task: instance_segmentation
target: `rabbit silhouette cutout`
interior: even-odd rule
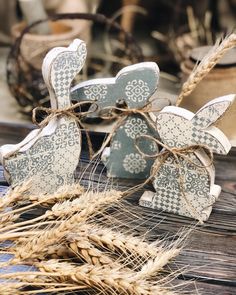
[[[31,180],[31,184],[30,193],[51,193],[56,191],[61,185],[74,183],[74,173],[80,157],[81,149],[81,132],[77,121],[73,118],[62,114],[58,117],[52,118],[46,126],[40,129],[33,130],[21,143],[14,145],[5,145],[1,147],[0,152],[6,178],[10,182],[13,187],[27,180]],[[45,57],[42,67],[43,76],[49,91],[51,104],[52,109],[61,109],[70,106],[70,85],[75,76],[83,67],[86,57],[86,46],[84,42],[76,38],[68,48],[60,47],[52,49]]]
[[[215,172],[213,164],[209,166],[210,158],[203,149],[199,147],[195,152],[188,154],[189,160],[180,157],[177,164],[174,156],[170,154],[158,171],[154,178],[153,185],[156,193],[145,192],[140,200],[140,205],[198,219],[207,220],[211,212],[213,204],[219,196],[221,189],[219,186],[214,184],[215,176]],[[204,106],[195,114],[178,107],[166,107],[158,114],[156,119],[158,132],[162,142],[170,148],[182,148],[197,144],[204,145],[214,152],[220,154],[227,154],[231,146],[228,139],[218,128],[213,125],[226,111],[234,101],[236,95],[227,95],[213,100]],[[183,177],[183,182],[180,184],[180,173]]]
[[[151,95],[155,92],[159,78],[159,69],[156,63],[152,62],[143,62],[137,64],[128,66],[119,71],[116,77],[96,79],[91,80],[80,83],[71,89],[71,96],[72,100],[79,101],[87,101],[91,100],[96,102],[96,111],[91,115],[98,118],[101,112],[104,114],[104,108],[119,106],[122,102],[130,108],[139,108],[144,106]]]
[[[148,103],[151,96],[155,91],[157,87],[159,76],[159,69],[156,63],[150,62],[145,62],[125,67],[119,72],[115,78],[96,79],[84,82],[76,86],[72,91],[72,98],[79,100],[90,100],[95,101],[98,107],[97,116],[99,116],[100,112],[104,112],[104,108],[119,106],[123,108],[132,109],[141,109]],[[103,151],[102,159],[107,169],[107,174],[109,177],[128,178],[143,179],[149,176],[150,170],[154,160],[144,158],[137,150],[135,146],[135,138],[143,134],[156,135],[156,130],[150,126],[144,116],[137,114],[129,114],[122,123],[116,130],[111,140],[110,146]],[[151,154],[157,152],[157,145],[143,140],[139,143],[146,152]]]
[[[102,159],[107,169],[107,176],[112,177],[134,179],[146,179],[150,174],[150,170],[154,162],[152,158],[145,157],[136,149],[136,138],[142,135],[146,135],[157,136],[156,131],[141,114],[129,114],[114,133],[110,143],[110,147],[106,148],[103,153]],[[143,107],[148,103],[151,96],[156,90],[159,77],[159,69],[155,63],[141,63],[136,65],[124,68],[119,74],[117,84],[121,98],[123,98],[128,109],[139,109]],[[139,143],[140,147],[148,154],[152,154],[158,152],[158,147],[155,143],[141,139]]]

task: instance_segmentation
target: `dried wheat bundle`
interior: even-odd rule
[[[25,245],[21,245],[15,248],[15,259],[11,262],[18,263],[29,258],[37,257],[38,254],[42,253],[46,253],[49,246],[59,242],[68,234],[76,228],[78,224],[83,222],[95,215],[100,211],[107,206],[111,205],[116,202],[123,197],[123,193],[115,190],[109,191],[94,193],[92,202],[88,202],[85,208],[78,213],[75,214],[68,219],[64,220],[57,226],[47,229],[32,237],[31,236],[25,240]],[[85,193],[80,197],[86,200],[86,196],[88,195],[90,201],[90,193]]]
[[[46,211],[46,213],[40,216],[33,219],[17,223],[4,227],[4,232],[8,231],[7,237],[5,233],[0,236],[0,240],[3,241],[7,238],[8,239],[13,239],[20,236],[27,236],[29,232],[26,231],[27,229],[38,228],[39,226],[49,224],[46,222],[40,222],[41,220],[46,219],[56,220],[59,224],[58,218],[63,219],[67,218],[67,217],[73,215],[71,214],[77,213],[86,208],[93,202],[94,198],[100,197],[100,199],[103,199],[104,195],[103,193],[98,193],[97,195],[92,191],[88,191],[80,196],[80,197],[73,200],[67,200],[61,203],[59,202],[55,204],[52,208]],[[15,233],[18,232],[25,231],[20,234]],[[3,215],[3,218],[8,216]]]
[[[138,271],[137,273],[127,269],[123,270],[118,267],[110,266],[97,266],[89,264],[85,264],[80,266],[66,262],[61,262],[57,260],[47,260],[49,261],[36,263],[37,267],[44,272],[48,272],[60,278],[65,279],[69,282],[73,282],[76,284],[87,284],[87,287],[93,289],[100,291],[102,290],[104,294],[125,294],[150,295],[154,294],[167,295],[171,295],[178,294],[173,291],[169,289],[165,286],[159,285],[158,282],[144,280],[140,279]]]
[[[78,291],[85,291],[92,294],[115,294],[146,295],[150,294],[169,295],[177,294],[167,284],[170,277],[169,272],[163,272],[163,267],[178,255],[180,251],[179,241],[167,246],[166,241],[158,240],[151,243],[143,236],[131,234],[132,230],[124,230],[122,226],[126,221],[120,220],[116,227],[116,220],[112,214],[113,210],[122,210],[123,200],[126,194],[115,190],[106,190],[101,192],[89,190],[83,193],[83,188],[79,186],[71,188],[62,188],[63,193],[59,192],[46,197],[53,201],[47,202],[48,210],[42,215],[31,220],[9,224],[7,220],[9,215],[2,213],[0,217],[6,219],[6,224],[1,228],[0,241],[10,239],[15,240],[6,248],[0,247],[3,253],[11,253],[14,257],[6,262],[0,263],[0,267],[6,267],[22,264],[30,265],[39,270],[10,273],[0,272],[0,280],[9,283],[5,293],[0,290],[0,294],[34,294],[40,293],[67,294]],[[45,199],[41,196],[36,197],[32,196],[28,200],[28,205],[12,210],[14,216],[18,216],[37,205],[42,203]],[[13,278],[18,285],[10,285]],[[128,215],[129,208],[125,206],[124,211]],[[34,289],[26,289],[31,285]],[[136,217],[131,212],[132,218]]]
[[[87,223],[82,225],[74,232],[69,234],[68,239],[72,239],[74,242],[79,241],[81,237],[86,237],[93,244],[102,249],[106,251],[110,250],[110,251],[119,253],[121,254],[138,256],[144,258],[155,257],[163,247],[162,243],[159,240],[151,243],[145,242],[142,237],[138,237],[131,234],[122,233],[122,231],[116,231],[113,229],[107,227],[103,227],[94,223]]]
[[[221,42],[218,40],[215,45],[209,52],[202,60],[199,64],[191,73],[187,80],[183,85],[183,86],[176,103],[177,106],[181,103],[182,99],[190,94],[196,87],[201,80],[206,76],[222,57],[226,52],[236,46],[236,34],[232,33],[234,34],[231,34],[227,37]]]
[[[2,282],[0,285],[0,294],[3,295],[14,295],[12,294],[17,295],[22,294],[20,290],[20,289],[22,286],[22,284],[20,283],[10,282],[12,283],[8,282],[4,283]]]
[[[142,238],[125,233],[122,233],[122,231],[115,231],[111,228],[105,227],[100,226],[94,223],[79,223],[75,228],[66,238],[69,242],[72,241],[79,244],[85,240],[87,240],[95,246],[107,251],[121,255],[125,258],[129,256],[132,257],[133,264],[138,259],[143,258],[144,261],[151,257],[156,257],[161,250],[165,249],[164,243],[160,240],[151,243],[145,242]],[[16,238],[20,244],[24,245],[28,242],[27,237],[29,235],[34,237],[37,233],[38,236],[44,236],[47,230],[43,230],[39,231],[25,231],[22,233],[4,234],[2,238],[0,237],[1,240]],[[56,251],[63,251],[64,255],[69,255],[68,251],[61,250],[66,246],[62,245],[62,249]],[[51,247],[51,255],[56,254],[53,249],[54,246]],[[64,219],[60,223],[64,224]],[[23,236],[23,240],[18,238]],[[12,250],[14,251],[14,246]]]
[[[20,202],[28,190],[30,186],[30,181],[28,181],[18,186],[13,189],[9,189],[4,197],[0,198],[0,210],[3,210],[10,206],[16,204],[19,200]]]
[[[59,209],[66,208],[69,213],[70,204],[72,208],[73,207],[73,201],[68,201],[76,196],[80,196],[84,192],[84,188],[79,184],[77,183],[69,186],[67,185],[61,187],[58,191],[53,194],[49,195],[33,196],[20,196],[19,201],[26,200],[32,204],[7,212],[0,214],[0,219],[1,223],[6,223],[7,219],[9,226],[4,228],[4,231],[8,231],[12,229],[17,228],[20,232],[23,228],[20,227],[30,224],[35,223],[42,219],[52,217],[57,213],[59,216]],[[34,219],[29,220],[9,225],[20,217],[19,213],[23,213],[32,208],[41,205],[47,206],[55,204],[57,205],[50,210],[46,214],[41,216]],[[64,201],[62,204],[56,202]],[[16,188],[19,190],[23,190],[20,188]],[[24,190],[26,185],[23,185]],[[60,211],[62,214],[64,213]],[[77,201],[74,202],[75,204]]]

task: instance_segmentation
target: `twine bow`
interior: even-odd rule
[[[181,192],[181,196],[182,196],[186,204],[187,209],[195,218],[199,220],[200,223],[204,223],[202,219],[199,212],[194,208],[187,198],[184,186],[184,181],[185,181],[184,177],[181,172],[181,168],[180,159],[181,158],[185,160],[189,163],[200,169],[205,169],[213,164],[213,155],[212,151],[208,146],[200,144],[196,144],[181,148],[171,148],[164,144],[159,140],[149,135],[141,135],[135,139],[135,146],[139,152],[143,157],[156,158],[156,160],[153,165],[150,176],[142,185],[143,186],[153,179],[160,170],[162,166],[169,156],[172,155],[175,160],[175,166],[178,170],[179,174],[179,184]],[[141,150],[138,144],[141,138],[145,138],[149,140],[152,140],[164,149],[160,152],[152,155],[146,153]],[[190,159],[187,155],[193,153],[197,150],[201,148],[205,150],[209,156],[210,160],[208,164],[204,165],[197,164],[197,163]]]
[[[138,109],[134,108],[131,109],[127,108],[123,108],[112,106],[106,107],[101,110],[104,111],[104,112],[108,110],[108,115],[100,115],[101,118],[106,120],[107,119],[118,119],[115,125],[103,143],[101,147],[93,156],[93,158],[94,158],[100,154],[109,143],[111,139],[116,131],[123,123],[129,115],[136,114],[142,116],[151,128],[156,129],[154,123],[148,115],[151,111],[154,112],[158,112],[161,110],[159,109],[151,109],[150,104],[152,103],[150,102],[143,107]]]
[[[40,128],[42,128],[46,126],[52,119],[64,116],[70,117],[74,119],[81,127],[85,132],[86,137],[88,144],[90,158],[92,158],[93,154],[94,154],[90,137],[87,130],[84,125],[81,121],[81,117],[82,118],[89,114],[94,112],[96,110],[80,112],[75,112],[76,108],[78,108],[87,105],[95,105],[97,110],[98,107],[96,103],[89,101],[82,101],[84,102],[79,102],[77,103],[62,109],[54,109],[43,107],[40,106],[33,109],[32,114],[32,122]],[[41,111],[45,112],[48,116],[40,122],[37,121],[37,114],[40,110]]]

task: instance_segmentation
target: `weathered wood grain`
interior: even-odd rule
[[[211,215],[208,221],[203,225],[198,225],[191,219],[138,206],[138,200],[142,192],[138,192],[128,198],[124,204],[125,208],[112,212],[113,217],[126,223],[127,229],[131,224],[136,227],[136,231],[142,233],[149,229],[150,240],[159,237],[168,237],[171,241],[180,235],[180,230],[185,231],[191,230],[185,243],[182,253],[171,265],[171,269],[186,267],[185,274],[177,281],[181,284],[183,279],[188,282],[197,279],[197,282],[188,284],[182,289],[190,291],[197,288],[200,294],[214,295],[218,294],[227,295],[231,295],[236,294],[236,184],[236,149],[233,149],[228,156],[215,156],[216,170],[216,183],[222,186],[222,192],[219,198],[215,204]],[[106,176],[104,166],[100,163],[89,163],[87,151],[83,151],[81,157],[76,176],[85,187],[92,187],[102,189],[110,185],[124,190],[131,187],[139,182],[127,180],[117,180],[109,181]],[[32,128],[12,126],[2,126],[0,123],[0,144],[19,142],[28,132]],[[7,185],[3,175],[2,167],[0,165],[0,192],[6,189]],[[91,138],[96,149],[103,139],[100,135],[92,134]],[[83,148],[86,149],[86,143]],[[26,215],[25,218],[31,218]]]

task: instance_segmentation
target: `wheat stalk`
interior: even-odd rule
[[[20,290],[18,289],[23,286],[21,285],[23,284],[11,282],[9,283],[10,282],[5,283],[1,282],[0,287],[0,294],[3,295],[13,295],[13,294],[15,295],[22,294]]]
[[[57,192],[51,195],[35,196],[30,196],[28,197],[31,202],[35,202],[33,207],[31,203],[30,208],[37,206],[41,204],[56,204],[49,210],[45,214],[33,219],[25,221],[10,225],[4,228],[4,231],[8,231],[13,229],[17,229],[17,231],[21,231],[26,229],[25,226],[34,223],[38,225],[38,222],[43,219],[57,217],[61,215],[63,216],[68,215],[73,213],[73,208],[75,212],[77,208],[79,212],[79,208],[74,206],[75,203],[79,203],[79,198],[72,201],[67,200],[62,203],[56,203],[57,202],[70,198],[76,195],[76,196],[80,195],[84,192],[84,188],[79,184],[75,184],[71,186],[64,186],[60,188]],[[18,213],[20,211],[24,211],[29,209],[28,205],[27,207],[23,208],[18,209],[20,210],[11,211],[11,213],[0,216],[0,218],[16,219],[20,215],[14,215],[12,212]],[[21,227],[24,226],[24,228]]]
[[[39,195],[29,196],[28,200],[31,202],[34,202],[39,203],[46,206],[55,204],[56,202],[63,201],[67,199],[71,199],[72,197],[80,195],[83,193],[84,193],[84,187],[82,187],[79,183],[75,183],[71,185],[65,185],[60,187],[55,193],[48,195],[42,194],[44,195]]]
[[[76,287],[72,284],[64,283],[60,283],[56,281],[51,283],[47,283],[43,282],[38,283],[33,277],[33,272],[27,272],[29,273],[21,272],[23,273],[18,273],[14,279],[16,279],[16,278],[22,282],[15,282],[7,281],[1,282],[0,287],[0,294],[3,295],[17,295],[22,294],[20,295],[31,294],[40,294],[44,293],[48,294],[52,292],[54,294],[59,291],[68,291],[86,289],[86,285],[76,286]],[[28,286],[32,287],[39,287],[41,288],[33,291],[29,291],[25,290],[23,288]],[[9,278],[12,279],[14,275],[14,274],[10,273],[12,274],[5,275],[5,278]],[[27,276],[32,277],[32,280],[29,282],[23,278]],[[45,274],[43,276],[47,277]],[[22,288],[23,290],[21,291]]]
[[[211,70],[223,56],[226,52],[236,46],[236,34],[232,34],[227,37],[220,43],[218,39],[215,45],[203,59],[195,69],[191,73],[187,80],[183,85],[183,86],[176,103],[176,106],[179,106],[182,101],[183,98],[189,95],[195,89],[198,84]]]
[[[112,252],[109,254],[114,254],[118,250],[123,253],[126,254],[125,259],[126,265],[128,260],[133,262],[136,270],[142,262],[139,260],[133,258],[129,253],[130,252],[135,254],[135,257],[140,256],[146,259],[149,258],[138,273],[140,278],[149,277],[161,271],[166,264],[170,263],[168,262],[180,254],[181,248],[176,248],[177,243],[168,249],[163,249],[157,248],[153,245],[140,241],[137,237],[134,244],[132,240],[132,237],[128,236],[122,235],[123,239],[120,243],[119,237],[119,233],[113,232],[113,238],[112,240],[108,234],[106,237],[106,232],[110,233],[110,230],[105,228],[101,230],[103,234],[102,236],[96,235],[96,246],[101,247],[106,250],[108,249]],[[104,265],[115,262],[107,255],[105,255],[91,244],[89,240],[94,244],[94,236],[91,231],[96,231],[96,225],[93,225],[90,232],[88,230],[85,239],[83,233],[80,235],[70,235],[69,238],[70,241],[69,246],[72,250],[80,256],[84,258],[86,262],[95,265]],[[81,233],[84,229],[90,227],[86,224],[87,225],[81,226]],[[104,240],[107,243],[104,246]],[[122,262],[121,258],[119,262]]]
[[[60,225],[47,230],[46,228],[40,235],[33,236],[26,239],[26,245],[21,245],[15,249],[15,259],[12,260],[11,263],[18,263],[22,260],[30,258],[37,257],[38,253],[46,252],[49,246],[59,242],[64,237],[76,228],[80,223],[85,221],[96,214],[105,207],[117,201],[123,197],[122,192],[112,190],[103,192],[93,193],[93,202],[87,202],[87,206],[82,210],[68,219],[61,222]],[[86,199],[86,195],[91,196],[91,191],[82,195],[81,198]]]
[[[176,293],[169,290],[165,287],[160,286],[154,282],[142,280],[137,277],[135,272],[127,270],[128,269],[123,270],[118,267],[98,266],[91,265],[85,264],[81,266],[77,266],[67,262],[60,262],[56,260],[48,260],[50,261],[36,263],[37,267],[44,272],[52,273],[57,276],[63,280],[80,284],[86,284],[89,288],[97,290],[103,290],[103,294],[121,294],[144,295],[152,295],[157,294],[162,295],[176,295]]]
[[[145,279],[146,278],[151,277],[162,271],[163,267],[165,266],[180,253],[181,249],[171,249],[167,250],[164,250],[159,253],[158,254],[155,258],[150,259],[143,265],[141,269],[137,274],[137,278]]]
[[[120,262],[114,260],[107,254],[105,254],[101,251],[94,247],[91,243],[86,240],[82,239],[71,241],[69,244],[69,248],[77,255],[83,259],[86,263],[91,264],[97,266],[108,266],[112,268],[119,268],[123,270],[128,268],[125,266],[130,263],[126,260],[132,260],[128,255],[123,262],[120,258]],[[137,273],[136,278],[139,279],[144,279],[149,278],[153,276],[162,271],[163,267],[165,266],[180,253],[181,249],[170,249],[168,250],[163,250],[157,254],[157,256],[148,260],[141,268]],[[135,269],[137,270],[142,262],[136,262]]]
[[[0,197],[0,210],[4,209],[9,206],[16,203],[24,198],[24,196],[28,190],[30,186],[30,181],[27,181],[21,185],[17,186],[13,189],[9,189],[5,196],[4,195],[1,199]]]
[[[114,266],[115,263],[113,259],[96,248],[86,239],[82,238],[82,239],[70,241],[68,245],[69,249],[78,256],[83,259],[86,263],[94,265],[99,266],[107,265]]]
[[[5,232],[6,227],[14,226],[13,225],[14,223],[12,222],[14,222],[18,219],[20,215],[16,214],[12,214],[9,210],[9,214],[6,215],[0,218],[0,230],[2,227]]]
[[[119,232],[117,232],[111,229],[102,227],[96,224],[92,223],[93,224],[83,224],[78,228],[78,232],[75,232],[69,235],[68,238],[72,238],[79,241],[81,237],[86,236],[90,242],[103,249],[126,254],[133,254],[142,257],[146,258],[150,257],[154,257],[164,248],[160,245],[160,241],[152,243],[145,242],[140,237],[136,237],[130,234],[126,234]]]
[[[46,211],[45,214],[42,215],[30,220],[28,220],[14,224],[4,227],[4,232],[8,231],[8,233],[11,229],[11,233],[13,233],[17,231],[24,231],[27,229],[34,227],[38,227],[45,224],[45,223],[40,222],[41,220],[48,219],[53,219],[55,220],[59,218],[65,219],[67,217],[79,212],[87,207],[90,202],[93,202],[94,194],[94,192],[90,191],[83,194],[80,197],[73,200],[65,200],[64,202],[60,203],[59,202],[54,205],[51,209]],[[0,236],[0,240],[5,239],[5,235],[1,236],[3,237]],[[25,236],[27,236],[27,232],[25,232]],[[10,238],[10,234],[9,232],[8,238]],[[12,234],[12,238],[14,238],[14,234]],[[34,224],[36,225],[31,225]]]

